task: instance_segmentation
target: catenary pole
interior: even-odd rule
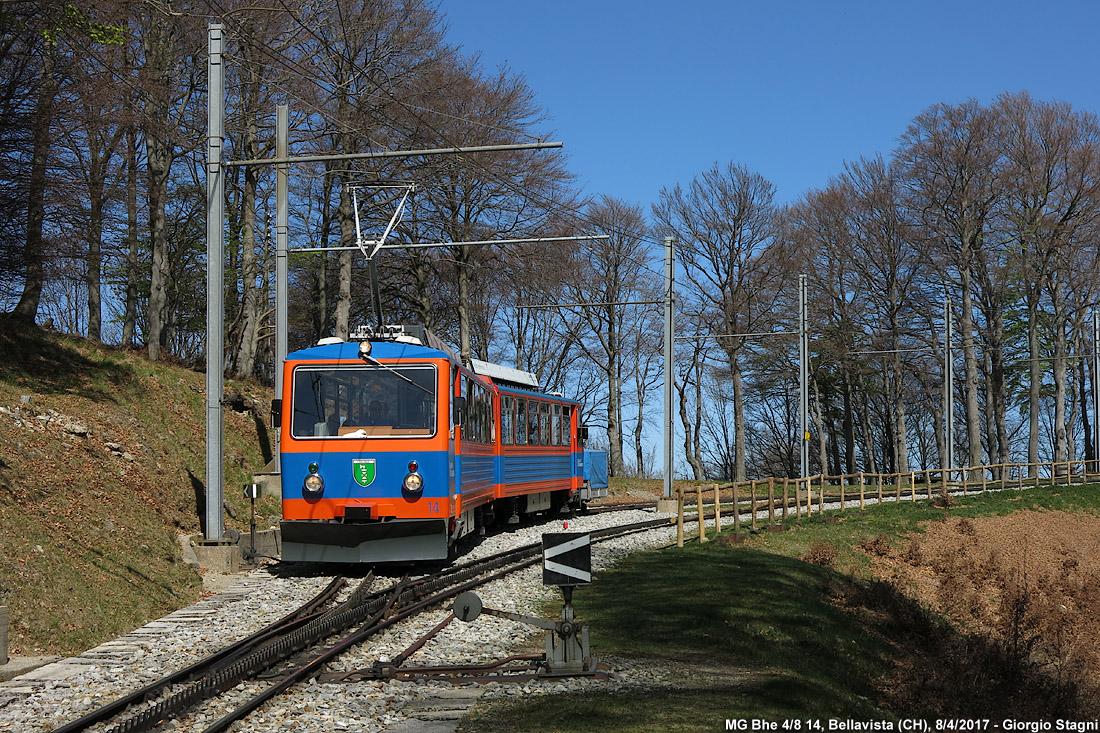
[[[288,349],[288,281],[289,209],[289,164],[281,163],[276,166],[276,275],[274,384],[276,397],[281,399],[283,383],[283,366]],[[277,106],[276,143],[276,157],[287,158],[289,143],[289,108],[286,104]],[[281,472],[280,453],[281,431],[277,428],[275,432],[274,467],[276,472]]]
[[[223,535],[223,495],[224,483],[222,458],[223,426],[222,399],[224,384],[224,304],[223,286],[224,170],[222,163],[224,136],[224,67],[223,63],[224,25],[212,22],[208,28],[208,74],[209,80],[207,187],[207,327],[206,350],[206,471],[205,540],[220,541]]]
[[[665,251],[664,346],[664,405],[663,438],[665,471],[663,493],[664,499],[670,499],[672,495],[674,461],[673,430],[673,356],[674,308],[674,237],[664,237]]]
[[[809,477],[809,443],[810,437],[808,425],[808,356],[809,358],[807,319],[807,277],[804,273],[799,275],[799,375],[800,401],[800,466],[801,478]]]

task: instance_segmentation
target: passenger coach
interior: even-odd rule
[[[281,556],[286,560],[342,562],[381,562],[446,559],[459,539],[495,524],[515,523],[525,514],[556,511],[581,501],[585,428],[579,425],[580,403],[540,391],[532,374],[475,360],[472,370],[463,367],[454,352],[421,327],[390,327],[384,333],[362,332],[359,340],[345,342],[332,339],[289,355],[285,363],[280,419],[283,515]]]

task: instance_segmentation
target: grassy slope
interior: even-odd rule
[[[960,517],[993,516],[1031,507],[1100,514],[1100,498],[1094,486],[968,496],[946,511],[923,502],[882,505],[866,513],[849,512],[838,522],[791,519],[791,532],[757,534],[745,544],[730,546],[714,542],[633,556],[576,592],[578,618],[590,625],[594,654],[630,659],[669,671],[676,687],[531,698],[481,707],[463,722],[462,731],[722,730],[726,719],[818,719],[892,720],[898,717],[958,715],[984,717],[1015,711],[1024,716],[1041,717],[1048,680],[1025,677],[984,639],[963,634],[886,583],[871,582],[866,556],[854,549],[864,542],[903,544],[920,523]],[[914,682],[910,670],[938,669]]]
[[[177,534],[200,532],[205,472],[205,376],[177,366],[149,363],[142,354],[94,346],[82,340],[16,325],[0,317],[0,405],[10,414],[0,414],[0,604],[10,606],[10,654],[74,653],[196,600],[202,593],[200,577],[182,562]],[[226,499],[238,519],[226,518],[227,527],[248,529],[248,507],[237,488],[264,463],[268,437],[261,417],[226,410]],[[257,385],[227,384],[264,407],[270,396]],[[272,498],[260,502],[262,527],[275,517],[278,507]],[[114,454],[107,443],[114,443],[133,460]],[[74,422],[89,428],[86,435],[73,434]],[[34,398],[31,406],[20,403],[23,395]]]

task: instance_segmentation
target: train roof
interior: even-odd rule
[[[563,402],[578,405],[584,404],[579,400],[565,397],[560,393],[552,393],[520,387],[510,384],[505,384],[497,383],[497,386],[502,393],[505,393]]]
[[[442,350],[413,343],[386,341],[376,341],[372,343],[371,357],[378,359],[431,359],[444,358],[456,362],[452,355]],[[337,341],[321,344],[287,354],[287,360],[345,361],[362,363],[359,353],[359,341]]]
[[[335,338],[323,338],[317,345],[290,353],[286,357],[288,361],[329,361],[363,363],[359,349],[360,342],[369,340],[371,344],[370,356],[374,359],[446,359],[459,366],[462,362],[453,350],[428,330],[420,326],[386,326],[380,329],[361,327],[351,334],[351,339],[346,341]],[[471,372],[492,382],[499,388],[513,393],[545,398],[557,399],[579,405],[579,401],[565,398],[558,394],[542,392],[535,374],[510,367],[472,359]]]
[[[537,377],[532,373],[514,368],[475,359],[471,359],[471,364],[473,371],[478,374],[489,378],[499,384],[505,384],[526,389],[540,390]]]

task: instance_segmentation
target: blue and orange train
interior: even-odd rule
[[[539,390],[532,374],[476,361],[467,369],[450,349],[423,328],[406,326],[362,333],[348,342],[325,338],[318,346],[291,353],[285,362],[280,421],[283,520],[281,524],[283,560],[331,562],[393,562],[448,559],[459,540],[493,525],[518,522],[523,515],[557,511],[606,494],[606,482],[585,480],[584,426],[580,425],[581,403]]]

